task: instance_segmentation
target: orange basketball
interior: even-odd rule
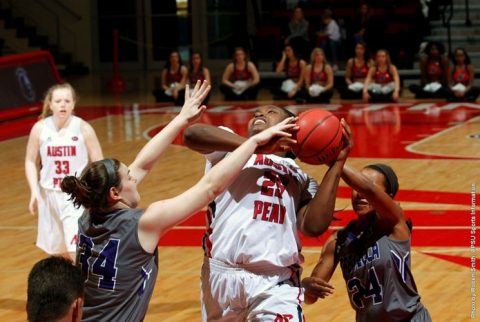
[[[338,118],[331,113],[319,108],[315,108],[301,113],[297,122],[299,129],[296,135],[297,144],[293,147],[293,151],[300,160],[306,163],[315,165],[320,164],[328,164],[335,160],[342,147],[342,127]]]

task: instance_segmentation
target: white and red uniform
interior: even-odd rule
[[[297,231],[297,211],[315,195],[318,183],[300,170],[292,159],[271,155],[258,154],[251,157],[234,183],[211,203],[207,215],[207,232],[204,238],[205,261],[202,270],[202,317],[204,321],[241,321],[245,320],[266,321],[303,321],[301,306],[303,295],[299,286],[301,264],[303,260],[301,253],[301,244]],[[206,172],[225,156],[225,152],[215,152],[207,156]]]
[[[63,178],[68,175],[79,175],[88,163],[88,151],[81,132],[81,119],[72,115],[68,126],[58,132],[52,117],[45,117],[40,135],[40,146],[39,150],[41,159],[40,180],[40,198],[38,202],[39,216],[38,223],[37,246],[50,254],[72,252],[76,250],[78,227],[78,219],[83,212],[83,208],[75,208],[72,201],[68,200],[69,196],[61,191],[60,184]]]

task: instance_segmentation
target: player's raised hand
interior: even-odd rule
[[[274,151],[287,151],[290,149],[291,145],[296,144],[297,141],[291,138],[292,136],[292,132],[296,131],[299,127],[294,122],[298,119],[295,117],[290,117],[285,119],[277,124],[268,128],[257,134],[251,137],[259,146],[268,146],[268,149],[261,149],[263,153],[267,153],[266,150],[270,149]]]
[[[211,88],[207,80],[202,82],[198,81],[190,94],[189,84],[186,85],[185,94],[185,102],[179,115],[179,117],[183,118],[189,123],[196,121],[201,115],[206,108],[206,105],[201,105],[204,100],[207,96]]]
[[[322,279],[317,277],[307,277],[302,280],[302,285],[305,289],[305,303],[309,304],[313,304],[319,298],[324,298],[329,295],[333,294],[334,290],[333,286]]]

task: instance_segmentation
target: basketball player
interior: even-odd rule
[[[83,321],[140,321],[144,318],[154,287],[158,270],[158,254],[157,247],[160,237],[173,226],[184,220],[208,204],[231,183],[258,146],[267,142],[275,136],[292,136],[286,132],[295,129],[294,118],[286,119],[278,125],[251,137],[227,158],[218,164],[195,185],[183,193],[173,198],[154,202],[145,210],[137,209],[140,198],[136,187],[149,172],[155,163],[182,129],[199,117],[206,108],[200,104],[208,94],[210,87],[207,82],[197,83],[190,98],[188,87],[185,93],[185,103],[180,113],[158,134],[145,145],[131,165],[127,166],[114,159],[107,159],[92,163],[83,172],[80,178],[69,176],[62,181],[62,190],[72,195],[75,204],[84,206],[87,210],[79,220],[79,243],[77,252],[78,260],[85,282],[85,303],[83,317]],[[293,140],[283,140],[283,144],[292,144]]]
[[[84,292],[84,282],[79,268],[74,266],[71,260],[61,257],[52,256],[36,263],[33,267],[28,278],[27,301],[26,307],[28,321],[33,322],[55,321],[78,322],[82,319],[82,312]]]
[[[77,241],[78,219],[82,213],[83,209],[76,209],[68,199],[67,195],[61,192],[60,183],[65,176],[79,174],[89,161],[95,161],[103,158],[99,142],[93,129],[87,122],[73,115],[76,101],[76,94],[71,85],[66,83],[52,86],[47,92],[44,101],[42,114],[31,130],[26,150],[25,171],[31,194],[29,205],[29,211],[34,215],[35,203],[38,202],[38,229],[36,246],[49,254],[58,254],[71,257],[74,261]],[[37,160],[40,155],[40,182],[38,179]]]
[[[207,214],[207,232],[204,239],[205,258],[201,273],[202,289],[202,321],[303,321],[302,304],[303,296],[299,281],[303,259],[298,229],[307,236],[319,236],[327,229],[333,214],[336,192],[342,168],[350,148],[345,146],[335,162],[329,167],[318,189],[315,181],[301,170],[293,159],[288,158],[285,152],[274,154],[274,144],[261,147],[249,160],[236,181],[210,204]],[[206,173],[225,157],[247,139],[221,128],[202,124],[197,124],[187,129],[184,139],[190,148],[207,154]],[[258,107],[248,125],[250,137],[281,122],[292,115],[287,109],[269,105]]]
[[[305,303],[314,303],[318,297],[323,298],[333,292],[332,286],[328,284],[339,262],[345,280],[351,304],[356,313],[356,321],[380,322],[401,321],[431,321],[428,311],[422,304],[411,271],[410,228],[405,220],[403,210],[393,199],[399,188],[397,176],[389,166],[382,164],[372,164],[359,171],[347,165],[343,168],[342,179],[353,188],[352,199],[352,206],[358,217],[341,230],[329,237],[324,246],[319,260],[310,277],[304,279],[302,283],[305,288]]]

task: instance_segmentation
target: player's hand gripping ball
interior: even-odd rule
[[[303,162],[314,165],[323,164],[329,164],[336,159],[342,147],[342,126],[338,118],[328,111],[319,108],[315,108],[301,113],[298,118],[297,125],[300,127],[296,135],[297,144],[292,147],[293,152]]]

